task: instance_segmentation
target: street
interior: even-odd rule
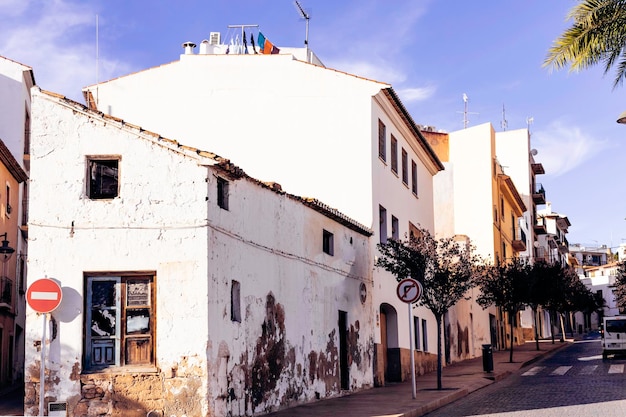
[[[501,382],[489,386],[427,415],[428,417],[493,416],[504,417],[537,416],[542,417],[567,415],[568,417],[587,416],[626,416],[626,376],[624,372],[626,356],[614,356],[605,361],[602,360],[600,339],[595,338],[575,342],[573,345],[525,368]]]

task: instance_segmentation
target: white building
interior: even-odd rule
[[[254,178],[275,180],[291,193],[316,197],[375,231],[375,237],[371,239],[371,254],[376,254],[376,244],[390,237],[406,237],[412,228],[419,226],[434,231],[433,197],[433,176],[443,168],[390,85],[324,67],[319,60],[302,59],[312,55],[283,49],[280,54],[224,54],[207,47],[201,49],[198,55],[188,43],[180,60],[88,87],[84,91],[88,105],[112,116],[121,118],[166,136],[184,138],[192,146],[211,149],[219,154],[238,160]],[[377,347],[375,382],[406,380],[410,376],[409,321],[405,304],[397,298],[395,276],[376,268],[372,290],[378,316],[375,340]],[[423,352],[435,353],[436,325],[432,313],[423,307],[414,310],[414,322],[421,323],[419,349]],[[418,353],[419,372],[434,369],[435,357]]]
[[[24,336],[26,303],[24,295],[27,257],[28,222],[28,181],[30,120],[31,110],[30,89],[35,85],[35,81],[32,68],[4,57],[0,56],[0,143],[0,158],[2,162],[1,177],[3,183],[0,187],[0,235],[4,234],[7,242],[15,251],[3,266],[2,278],[2,299],[0,303],[10,307],[0,309],[0,381],[0,385],[14,383],[23,380],[24,357]],[[16,182],[11,184],[7,176],[8,172]]]
[[[375,333],[369,229],[319,201],[285,194],[277,184],[261,184],[221,157],[90,110],[59,95],[33,90],[32,104],[31,187],[29,282],[45,276],[59,281],[64,291],[61,306],[51,314],[45,342],[45,402],[63,402],[71,416],[143,416],[155,409],[165,416],[196,416],[257,415],[296,404],[373,386]],[[42,316],[29,309],[27,316],[25,414],[37,415],[38,409]]]

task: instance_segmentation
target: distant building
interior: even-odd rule
[[[426,131],[422,132],[445,166],[445,170],[435,176],[435,229],[439,237],[465,236],[475,245],[477,253],[493,264],[506,262],[526,249],[526,240],[520,227],[520,220],[527,208],[510,176],[506,175],[496,156],[496,134],[489,123],[450,133]],[[452,361],[479,355],[482,344],[491,344],[504,350],[512,342],[518,344],[523,342],[521,330],[515,327],[512,337],[507,325],[508,319],[503,311],[495,307],[484,309],[478,305],[473,297],[468,301],[462,300],[451,310],[446,318],[450,351],[448,355]]]
[[[224,158],[96,112],[56,94],[34,91],[32,100],[31,191],[29,281],[45,276],[59,280],[64,291],[61,306],[51,314],[46,345],[45,409],[53,403],[75,416],[144,416],[153,409],[163,416],[257,415],[321,398],[327,398],[373,386],[375,322],[369,229],[322,202],[285,193],[278,184],[257,181]],[[25,414],[39,415],[41,315],[29,309],[27,318]]]
[[[28,181],[31,108],[30,89],[36,84],[32,68],[4,57],[0,56],[0,237],[0,243],[14,250],[9,257],[0,250],[0,259],[5,260],[1,264],[2,270],[0,276],[0,386],[22,382],[24,375],[24,336],[26,303],[25,299],[28,227]]]

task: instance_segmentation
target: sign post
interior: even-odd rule
[[[409,329],[410,351],[411,369],[412,385],[412,398],[416,399],[415,363],[414,353],[413,326],[412,310],[411,305],[421,297],[423,289],[419,282],[411,278],[407,278],[400,281],[397,287],[397,294],[400,300],[408,304],[408,319]]]
[[[30,307],[38,313],[42,313],[43,317],[43,327],[41,345],[40,378],[39,409],[39,415],[44,417],[45,387],[45,343],[48,314],[56,309],[60,305],[62,298],[62,290],[59,284],[55,281],[48,278],[44,278],[33,282],[28,289],[26,295],[26,299]]]

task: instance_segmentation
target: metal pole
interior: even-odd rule
[[[407,303],[408,307],[409,328],[410,346],[410,355],[411,369],[412,391],[412,399],[416,399],[416,390],[415,367],[414,349],[413,330],[412,305],[411,303]]]
[[[45,341],[46,337],[47,317],[47,313],[43,313],[43,329],[41,343],[41,351],[40,374],[40,382],[39,405],[39,416],[44,416],[44,408],[45,386]]]

